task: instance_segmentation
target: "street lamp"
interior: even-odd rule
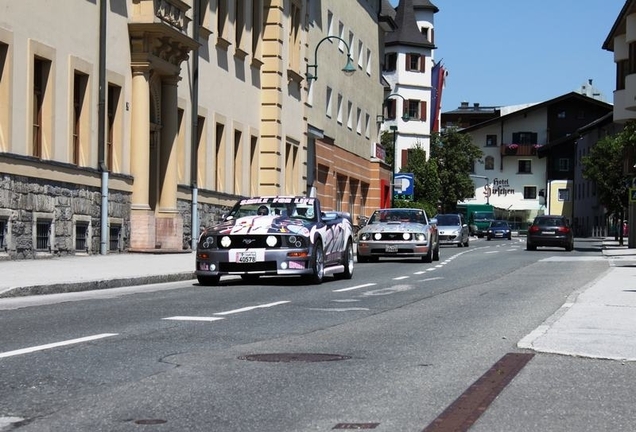
[[[307,64],[306,69],[306,77],[308,82],[318,79],[317,68],[317,54],[319,46],[325,41],[331,39],[337,39],[343,43],[347,49],[347,61],[345,65],[342,70],[346,76],[351,76],[356,70],[355,66],[353,65],[349,47],[347,43],[341,38],[337,36],[327,36],[320,41],[317,45],[315,49],[314,58],[314,64]],[[312,69],[313,73],[310,72]]]
[[[386,103],[391,97],[396,96],[402,98],[405,102],[409,101],[403,96],[397,93],[392,93],[387,96],[384,100],[382,104],[382,111],[384,114],[384,107]],[[403,111],[402,120],[407,123],[410,119],[410,115],[409,117],[408,111]],[[383,123],[385,119],[383,114],[381,114],[376,117],[376,121],[379,123]]]
[[[396,162],[397,158],[396,137],[398,127],[392,124],[389,128],[393,133],[393,151],[394,155],[393,156],[392,170],[391,193],[391,208],[394,208],[395,198],[395,171],[397,166]]]

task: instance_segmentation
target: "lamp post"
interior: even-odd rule
[[[347,61],[345,65],[342,70],[347,76],[351,76],[356,70],[355,66],[353,65],[349,47],[347,43],[341,38],[337,36],[327,36],[319,41],[319,42],[316,46],[314,56],[314,64],[307,64],[306,69],[306,78],[308,82],[318,79],[317,66],[317,53],[320,46],[324,41],[332,39],[336,39],[340,41],[344,44],[347,49]],[[309,71],[313,71],[313,73]]]
[[[392,168],[391,191],[391,208],[395,207],[394,206],[395,200],[395,175],[397,155],[396,141],[397,129],[398,129],[396,125],[392,125],[388,128],[393,132],[393,154],[394,152],[393,159]]]

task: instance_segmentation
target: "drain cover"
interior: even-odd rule
[[[320,362],[329,361],[346,360],[352,358],[348,356],[334,354],[314,353],[269,353],[267,354],[254,354],[242,356],[239,356],[238,359],[251,361],[272,362]]]

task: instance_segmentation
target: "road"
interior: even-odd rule
[[[187,282],[40,297],[36,303],[27,299],[0,300],[0,420],[0,430],[39,431],[287,431],[292,432],[371,429],[378,432],[423,431],[498,361],[511,353],[531,354],[515,345],[557,311],[572,293],[589,283],[609,267],[592,243],[578,243],[571,254],[555,248],[526,252],[521,238],[497,241],[473,240],[468,248],[442,247],[440,261],[429,265],[415,260],[382,260],[378,263],[356,264],[353,280],[327,279],[321,286],[305,286],[295,279],[265,278],[251,285],[237,279],[227,280],[218,287],[203,287]],[[634,364],[536,353],[521,368],[481,417],[475,419],[470,431],[633,431],[636,425],[632,396],[636,373]]]

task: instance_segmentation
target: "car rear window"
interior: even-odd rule
[[[536,221],[535,224],[541,226],[561,226],[565,225],[563,219],[557,218],[541,218]]]

